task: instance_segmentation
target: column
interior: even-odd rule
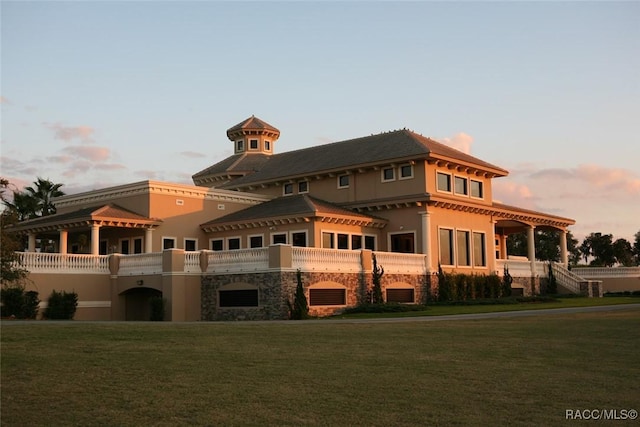
[[[145,229],[144,248],[144,253],[151,253],[152,251],[152,243],[153,229],[151,228],[147,228]]]
[[[503,234],[501,235],[500,244],[500,250],[503,257],[503,259],[508,259],[507,240],[507,236],[504,232],[504,230],[503,229]]]
[[[28,232],[28,246],[27,251],[30,252],[35,252],[36,250],[36,236],[35,234],[30,232],[29,234]]]
[[[527,232],[528,256],[530,262],[531,268],[531,273],[532,277],[535,276],[536,271],[535,246],[535,236],[534,234],[535,226],[529,225]]]
[[[488,256],[490,272],[497,272],[497,267],[495,251],[496,246],[495,241],[495,228],[497,221],[492,218],[490,222],[491,226],[489,236],[489,241],[487,245],[487,249],[491,252],[486,256]]]
[[[59,253],[64,254],[68,252],[67,246],[68,248],[68,231],[63,229],[59,230]]]
[[[567,230],[561,230],[560,233],[560,242],[561,260],[562,264],[566,267],[568,267],[568,257],[567,236]]]
[[[99,233],[100,225],[96,224],[92,224],[91,227],[91,254],[95,255],[99,255]]]
[[[428,271],[432,270],[431,242],[430,229],[430,212],[426,211],[420,213],[421,217],[422,235],[421,234],[422,242],[422,253],[426,255],[426,267]]]

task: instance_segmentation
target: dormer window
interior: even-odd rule
[[[256,139],[251,139],[250,142],[250,146],[249,146],[251,150],[257,150],[258,148],[258,140]]]
[[[265,140],[264,143],[265,151],[271,151],[271,142],[267,140]]]
[[[244,142],[243,140],[239,140],[237,141],[236,142],[236,152],[240,152],[244,151]]]
[[[291,183],[286,183],[283,187],[283,195],[289,195],[293,194],[293,184]]]

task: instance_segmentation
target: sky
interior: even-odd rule
[[[41,177],[63,185],[67,194],[150,179],[191,184],[191,175],[233,154],[225,130],[254,114],[282,131],[274,152],[283,152],[407,127],[510,171],[509,177],[494,179],[494,200],[577,220],[569,230],[580,240],[593,231],[632,241],[640,223],[640,2],[296,2],[138,1],[13,2],[1,1],[1,137],[0,174],[19,189]]]

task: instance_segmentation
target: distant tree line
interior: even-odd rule
[[[633,243],[623,238],[614,239],[612,234],[604,234],[600,232],[594,232],[585,237],[581,244],[575,239],[571,233],[567,233],[567,248],[570,265],[576,266],[582,264],[596,267],[629,266],[635,266],[640,265],[640,230],[635,234]],[[560,232],[555,230],[536,230],[534,234],[536,254],[536,259],[543,261],[560,261]],[[507,252],[511,255],[527,256],[527,238],[525,232],[507,236]]]

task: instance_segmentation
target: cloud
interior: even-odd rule
[[[89,143],[93,142],[93,136],[95,129],[89,126],[79,125],[81,126],[64,126],[59,123],[44,123],[45,126],[54,132],[54,138],[69,142],[73,140],[78,139],[85,143]]]
[[[81,146],[71,146],[63,149],[62,152],[78,157],[89,160],[94,162],[98,162],[107,160],[110,156],[110,150],[105,147]]]
[[[95,165],[94,164],[94,168],[100,170],[105,170],[109,171],[114,170],[120,170],[127,169],[127,167],[121,164],[109,163],[99,163]]]
[[[461,132],[450,138],[446,138],[436,139],[437,141],[442,143],[462,152],[467,154],[471,154],[471,147],[473,143],[473,137],[463,132]]]
[[[193,151],[185,151],[178,153],[182,156],[192,158],[201,158],[206,157],[206,155],[202,153]]]
[[[493,197],[495,201],[500,201],[505,204],[512,205],[528,209],[536,209],[536,199],[530,188],[525,184],[498,179],[493,181],[492,187],[493,191]]]
[[[628,170],[619,168],[608,168],[593,164],[581,164],[574,168],[564,169],[555,168],[543,169],[534,172],[529,175],[530,179],[559,184],[565,186],[567,181],[574,180],[588,186],[592,193],[594,189],[603,190],[610,192],[622,192],[632,196],[636,196],[640,195],[640,177]]]
[[[154,180],[158,179],[158,174],[156,171],[150,170],[139,170],[134,173],[134,174],[143,178],[146,179]]]
[[[2,171],[3,176],[15,174],[15,175],[19,175],[36,176],[41,170],[32,164],[33,162],[28,163],[18,159],[1,156],[0,159],[0,163]]]
[[[65,164],[71,162],[73,159],[73,157],[68,155],[60,155],[58,156],[50,156],[46,158],[47,161],[52,163],[56,163]]]
[[[6,97],[0,96],[0,104],[5,104],[10,105],[11,103]]]

